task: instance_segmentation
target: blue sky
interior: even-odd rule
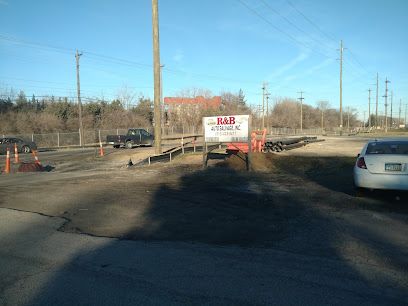
[[[394,94],[395,115],[401,98],[404,104],[408,102],[408,0],[379,1],[375,0],[350,1],[262,0],[189,0],[159,0],[161,62],[166,66],[163,72],[163,96],[171,96],[186,88],[206,88],[217,94],[222,90],[237,92],[241,87],[251,105],[261,104],[262,83],[267,82],[271,97],[298,97],[297,91],[304,91],[305,103],[315,106],[318,100],[327,100],[334,109],[339,107],[339,41],[344,40],[343,106],[357,109],[361,115],[368,110],[368,88],[374,89],[376,72],[380,76],[379,105],[380,114],[384,109],[384,77],[391,80],[389,87]],[[0,0],[0,89],[8,88],[21,89],[29,95],[75,96],[76,89],[74,49],[84,52],[81,58],[81,85],[83,96],[114,98],[122,88],[153,98],[151,0],[97,0],[45,1]]]

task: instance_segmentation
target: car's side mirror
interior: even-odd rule
[[[357,157],[360,157],[360,153],[359,154],[358,152]]]

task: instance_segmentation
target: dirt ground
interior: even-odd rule
[[[362,273],[358,268],[360,264],[373,266],[364,273],[365,277],[382,288],[399,288],[404,293],[408,287],[408,198],[406,193],[386,192],[373,192],[362,198],[354,196],[352,180],[352,170],[356,157],[364,143],[365,139],[344,137],[340,138],[328,138],[323,142],[313,143],[305,147],[282,153],[254,154],[252,158],[252,171],[247,172],[242,157],[234,156],[226,160],[210,160],[207,169],[202,168],[202,153],[184,155],[177,158],[171,163],[125,168],[130,153],[135,160],[150,153],[152,148],[128,150],[107,150],[105,157],[97,157],[94,151],[57,152],[41,153],[42,164],[54,166],[51,172],[0,175],[0,207],[63,218],[67,221],[57,230],[64,232],[147,242],[183,243],[229,249],[245,249],[251,252],[268,249],[309,256],[309,261],[316,257],[331,261],[336,260]]]
[[[10,208],[66,218],[67,222],[61,230],[100,236],[139,240],[173,240],[247,246],[271,246],[283,240],[311,220],[345,210],[361,210],[394,212],[407,215],[408,209],[406,193],[372,193],[363,198],[356,198],[353,193],[352,170],[356,155],[361,149],[366,140],[357,138],[328,138],[323,142],[313,143],[305,147],[277,154],[253,154],[252,172],[245,171],[245,165],[239,156],[234,156],[224,161],[210,161],[208,169],[202,169],[202,154],[185,155],[171,163],[157,164],[150,166],[125,168],[129,157],[137,160],[151,153],[151,148],[138,152],[136,148],[131,154],[127,150],[111,151],[103,158],[79,155],[59,162],[50,157],[48,158],[55,169],[48,173],[26,173],[0,176],[0,206]]]

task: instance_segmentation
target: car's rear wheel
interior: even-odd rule
[[[132,141],[127,141],[126,144],[126,148],[128,149],[132,149],[133,148],[133,144]]]
[[[31,150],[29,146],[24,146],[21,148],[21,152],[27,154],[31,152]]]

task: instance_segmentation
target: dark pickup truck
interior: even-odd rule
[[[118,148],[123,146],[129,149],[133,148],[135,146],[152,146],[154,142],[154,136],[145,130],[143,129],[129,129],[126,135],[107,135],[107,140],[106,140],[108,144],[112,144],[114,148]]]

